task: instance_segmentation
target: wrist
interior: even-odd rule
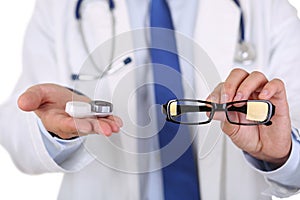
[[[64,138],[55,133],[48,131],[51,136],[54,137],[59,138],[57,139],[68,140],[72,140],[77,138],[80,136],[73,136],[69,138]]]

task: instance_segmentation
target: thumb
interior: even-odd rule
[[[227,135],[232,138],[235,134],[237,134],[240,128],[240,126],[235,125],[231,124],[226,120],[225,120],[221,122],[221,128],[223,132]]]
[[[18,105],[21,110],[26,111],[33,111],[39,108],[42,103],[43,99],[43,94],[42,89],[38,86],[35,86],[31,87],[21,95],[18,99]]]

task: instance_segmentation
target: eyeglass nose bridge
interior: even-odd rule
[[[226,111],[227,104],[225,103],[221,104],[215,103],[213,103],[214,110],[217,111]]]

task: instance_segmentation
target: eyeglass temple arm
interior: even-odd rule
[[[166,115],[167,115],[167,104],[163,104],[161,110],[162,108],[162,113]]]
[[[275,113],[275,108],[276,108],[272,103],[271,105],[271,115],[270,119],[273,117]],[[268,126],[272,125],[272,121],[270,120],[269,121],[264,124],[264,125]]]
[[[272,108],[271,113],[271,117],[273,117],[275,113],[275,107],[276,109],[275,105],[271,104],[271,110]]]

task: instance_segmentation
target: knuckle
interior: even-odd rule
[[[235,93],[236,88],[232,83],[226,82],[223,84],[223,89],[224,93],[229,94]]]
[[[75,127],[71,124],[66,124],[65,123],[64,128],[67,132],[76,132],[77,131],[76,127]]]
[[[235,68],[230,72],[233,74],[248,74],[248,72],[247,72],[243,69],[239,68]]]
[[[217,89],[222,88],[222,87],[224,83],[225,82],[222,82],[218,84],[215,89]]]
[[[211,94],[215,94],[219,93],[219,92],[222,88],[224,83],[222,82],[218,84],[213,90]]]
[[[261,75],[263,74],[259,71],[253,71],[252,70],[251,75]]]
[[[285,86],[285,83],[280,79],[276,78],[272,80],[272,82],[279,85],[283,87]]]
[[[260,80],[267,80],[266,76],[261,72],[257,71],[253,71],[251,74],[251,76],[256,77]]]
[[[247,84],[244,84],[240,85],[241,86],[237,89],[237,93],[244,94],[242,95],[247,95],[253,91],[251,90],[253,90],[251,85]]]

